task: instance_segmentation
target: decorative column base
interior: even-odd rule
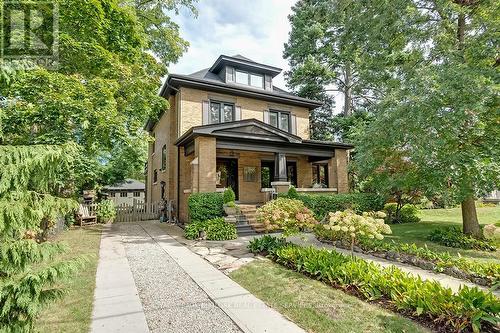
[[[271,182],[271,185],[274,189],[276,193],[287,193],[290,187],[291,183],[292,182],[284,181],[274,181],[276,182]]]

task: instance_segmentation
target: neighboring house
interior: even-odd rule
[[[225,187],[233,187],[239,203],[262,203],[269,199],[269,191],[287,191],[291,184],[304,192],[328,192],[339,193],[348,191],[348,178],[347,173],[348,151],[352,146],[341,143],[310,140],[309,111],[322,105],[320,102],[296,96],[274,86],[272,79],[282,71],[278,68],[258,63],[238,55],[233,57],[221,55],[211,67],[188,75],[170,74],[159,94],[168,100],[170,106],[155,120],[149,120],[145,127],[156,140],[150,144],[146,176],[146,196],[149,202],[163,198],[174,201],[178,208],[179,221],[187,222],[187,200],[190,193],[223,191]]]
[[[124,182],[108,186],[103,186],[102,193],[107,195],[109,199],[113,200],[116,206],[124,204],[131,205],[135,202],[145,202],[145,184],[139,181],[131,179],[125,179]]]

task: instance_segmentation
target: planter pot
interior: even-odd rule
[[[233,207],[225,205],[223,207],[226,214],[226,215],[231,216],[238,214],[239,210],[240,209],[236,206]]]

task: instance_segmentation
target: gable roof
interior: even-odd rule
[[[326,141],[305,140],[293,134],[284,131],[256,119],[247,119],[237,121],[197,126],[193,127],[179,138],[174,144],[178,146],[185,146],[191,144],[196,137],[201,136],[208,136],[215,137],[221,140],[231,140],[239,142],[247,141],[248,142],[254,142],[259,145],[266,144],[273,144],[283,146],[289,146],[300,147],[301,149],[322,150],[332,151],[336,148],[345,149],[350,149],[354,148],[352,145],[343,143]]]
[[[103,187],[104,190],[145,190],[145,185],[144,183],[137,180],[131,179],[125,179],[123,182]]]
[[[255,119],[246,119],[244,120],[197,126],[193,127],[179,138],[175,143],[175,145],[182,145],[190,141],[197,136],[209,136],[224,137],[245,136],[245,139],[251,139],[269,141],[279,141],[293,143],[298,143],[302,142],[302,138]]]

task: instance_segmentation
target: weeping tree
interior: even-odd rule
[[[76,150],[74,145],[68,144],[62,146],[40,145],[24,146],[0,145],[0,218],[0,332],[32,332],[34,321],[46,304],[58,298],[64,291],[57,287],[61,281],[72,276],[83,264],[83,259],[61,260],[59,255],[67,250],[63,244],[45,241],[44,232],[56,218],[65,214],[75,207],[76,202],[70,198],[65,198],[63,194],[68,192],[64,185],[63,179],[70,179],[72,159]]]

